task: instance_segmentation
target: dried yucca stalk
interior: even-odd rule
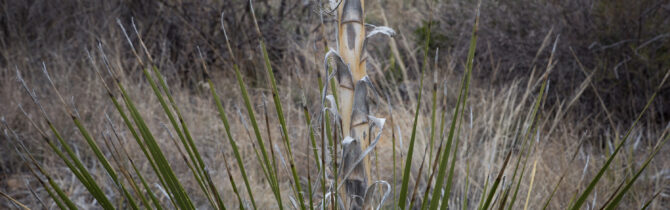
[[[340,95],[342,119],[343,132],[346,137],[350,134],[351,118],[353,103],[354,82],[358,81],[366,75],[365,60],[363,56],[365,39],[365,27],[363,23],[364,15],[364,0],[344,0],[338,5],[337,48],[341,57],[349,72],[341,71],[338,74],[338,80],[339,84],[338,91]]]
[[[369,186],[372,182],[370,174],[370,161],[367,155],[379,139],[379,134],[375,139],[374,143],[370,142],[370,133],[372,126],[378,126],[380,135],[383,121],[371,116],[368,102],[368,87],[373,88],[367,76],[366,67],[367,54],[365,50],[368,38],[376,34],[393,35],[394,31],[386,27],[378,27],[367,25],[374,29],[366,34],[366,25],[363,21],[365,16],[364,0],[343,0],[339,2],[331,2],[331,6],[337,7],[337,52],[331,50],[326,56],[326,60],[333,57],[335,74],[338,84],[336,88],[339,102],[339,113],[341,120],[342,131],[344,138],[342,145],[342,164],[339,168],[340,173],[337,178],[339,183],[343,184],[344,188],[336,187],[342,205],[346,208],[357,209],[369,208],[370,195],[366,196]]]

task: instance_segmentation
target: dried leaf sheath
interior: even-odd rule
[[[352,170],[351,174],[344,180],[346,195],[350,200],[351,209],[361,209],[363,205],[363,200],[367,187],[370,182],[370,176],[369,158],[366,156],[363,162],[356,162],[361,157],[363,152],[368,146],[368,132],[370,128],[368,120],[369,111],[367,101],[367,87],[364,80],[359,80],[355,87],[353,112],[352,115],[352,121],[351,136],[347,136],[343,144],[343,162],[342,160],[343,173]]]
[[[348,144],[343,144],[342,171],[353,169],[351,176],[344,180],[345,187],[341,193],[345,206],[354,209],[361,209],[363,205],[363,200],[370,178],[369,158],[366,157],[362,163],[353,162],[360,157],[363,150],[367,148],[369,143],[366,139],[368,128],[367,117],[369,113],[368,106],[366,99],[367,91],[364,83],[360,80],[366,76],[364,53],[366,35],[364,22],[364,0],[345,0],[338,5],[338,51],[346,68],[338,68],[337,78],[339,85],[337,89],[340,99],[340,111],[342,119],[343,136],[348,137]]]
[[[343,60],[345,65],[348,66],[352,76],[352,81],[356,82],[361,79],[366,75],[365,63],[363,58],[364,44],[366,36],[365,27],[363,22],[364,18],[364,0],[344,0],[339,4],[338,11],[338,51]],[[347,97],[343,96],[339,99],[347,105],[341,106],[343,132],[344,136],[348,136],[350,131],[351,107],[353,104],[353,94]],[[342,92],[353,92],[353,87],[349,90],[340,90],[343,88],[338,88],[338,94]]]

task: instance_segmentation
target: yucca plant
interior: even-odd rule
[[[372,152],[381,139],[386,119],[374,116],[376,112],[370,104],[382,98],[367,73],[367,46],[369,38],[376,35],[394,36],[394,31],[389,28],[365,24],[365,0],[332,1],[330,10],[337,11],[336,47],[327,51],[324,60],[325,81],[318,80],[322,110],[318,118],[312,120],[303,97],[303,109],[312,150],[305,153],[309,156],[313,153],[318,174],[314,180],[308,167],[307,182],[299,176],[289,131],[272,66],[251,1],[249,6],[260,46],[266,74],[279,125],[282,149],[272,142],[268,112],[264,112],[268,137],[264,137],[243,76],[238,67],[237,59],[229,41],[222,13],[221,24],[228,53],[233,61],[232,69],[246,110],[246,117],[238,111],[245,127],[247,118],[253,130],[253,151],[263,176],[279,209],[379,209],[386,206],[395,209],[446,209],[455,206],[452,197],[455,180],[455,167],[462,142],[461,132],[468,105],[469,90],[474,66],[480,15],[477,9],[464,69],[450,123],[447,125],[447,109],[442,109],[440,125],[436,127],[438,83],[433,83],[430,136],[417,173],[412,172],[425,73],[429,70],[430,20],[423,48],[423,69],[416,69],[420,79],[409,143],[403,162],[400,190],[395,187],[395,161],[393,165],[394,182],[372,179]],[[74,107],[65,102],[43,63],[43,75],[57,98],[112,183],[115,189],[104,189],[55,125],[18,69],[16,73],[21,86],[40,110],[41,121],[46,122],[46,130],[24,111],[26,118],[44,141],[63,162],[103,209],[196,209],[195,197],[200,195],[212,209],[226,209],[232,206],[242,209],[259,209],[256,199],[264,195],[254,195],[244,161],[221,99],[212,80],[204,55],[199,53],[205,78],[225,131],[225,137],[235,159],[230,162],[225,154],[223,161],[237,203],[224,203],[222,194],[212,178],[208,163],[204,161],[180,109],[135,25],[131,23],[137,41],[133,42],[123,24],[118,21],[130,48],[172,128],[165,127],[171,135],[173,130],[177,137],[172,139],[180,157],[188,168],[199,194],[189,193],[177,175],[157,139],[145,120],[146,114],[139,111],[124,85],[124,81],[118,74],[122,69],[109,61],[102,44],[98,45],[97,53],[86,52],[107,96],[154,174],[142,173],[123,145],[120,128],[116,128],[110,115],[105,114],[111,132],[99,139],[92,135]],[[538,122],[543,117],[540,111],[548,90],[548,78],[553,68],[554,54],[558,41],[556,37],[545,72],[538,78],[531,77],[524,99],[535,89],[538,93],[527,113],[520,118],[519,142],[506,149],[497,173],[489,174],[479,197],[469,198],[467,187],[463,196],[462,209],[468,209],[468,199],[479,199],[477,209],[514,209],[522,183],[530,182],[523,207],[527,209],[538,161],[529,159],[536,146],[534,139],[539,138],[541,128]],[[29,149],[3,119],[5,137],[14,143],[16,151],[25,162],[33,175],[60,209],[75,209],[79,208],[34,157]],[[583,192],[576,192],[569,206],[572,210],[581,208],[629,137],[633,129],[656,96],[654,94],[605,162]],[[602,208],[615,209],[664,143],[670,138],[670,134],[661,137],[641,167],[631,171],[632,177],[622,182],[619,189],[613,193]],[[283,193],[280,170],[292,176],[288,180],[291,194]],[[244,183],[244,190],[239,190],[231,170],[234,166],[238,169]],[[567,171],[564,171],[542,207],[547,208]],[[529,162],[533,162],[529,182],[525,171]],[[0,196],[6,197],[21,207],[27,207],[0,191]],[[395,130],[392,130],[393,156],[395,160]],[[464,185],[469,186],[469,162]],[[505,172],[512,173],[511,182],[506,182]],[[156,177],[157,184],[146,181],[149,176]],[[120,195],[114,199],[107,192],[111,190]],[[541,49],[551,44],[547,37]],[[318,151],[317,137],[321,139],[321,150]],[[107,152],[99,145],[100,141],[105,144]],[[425,180],[426,186],[420,187],[420,180]],[[106,78],[111,78],[111,86],[106,82]],[[433,155],[433,146],[439,147]],[[393,109],[389,103],[389,116]]]

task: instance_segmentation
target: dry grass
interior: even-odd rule
[[[13,7],[33,8],[39,14],[25,13],[36,21],[26,26],[18,26],[17,16],[4,15],[2,21],[7,26],[0,34],[4,36],[0,61],[0,114],[44,167],[80,208],[100,208],[88,192],[27,122],[19,109],[19,104],[42,126],[37,108],[16,81],[15,68],[19,69],[40,100],[49,116],[114,202],[122,198],[71,123],[41,73],[41,61],[45,62],[59,90],[78,113],[104,150],[103,136],[110,135],[111,126],[106,123],[105,113],[109,113],[116,129],[125,128],[101,85],[101,80],[90,69],[101,65],[90,63],[84,50],[90,50],[97,59],[97,41],[101,41],[113,66],[122,69],[122,80],[187,191],[195,196],[202,193],[172,140],[174,135],[156,97],[152,93],[114,20],[117,16],[128,17],[145,10],[167,17],[172,21],[160,21],[156,18],[135,16],[161,70],[167,78],[172,92],[214,181],[229,208],[235,208],[237,204],[222,158],[232,159],[233,155],[195,54],[195,45],[202,48],[232,126],[232,135],[239,147],[258,207],[263,209],[278,207],[253,151],[254,139],[242,100],[231,66],[231,57],[222,47],[223,36],[217,28],[219,7],[228,12],[243,8],[208,1],[203,13],[216,15],[213,26],[205,14],[188,14],[189,7],[180,12],[169,9],[170,2],[132,7],[123,3],[108,3],[103,6],[62,4],[81,7],[82,14],[57,12],[47,8],[67,9],[54,3],[38,2],[31,5],[8,1],[3,6],[5,11]],[[394,186],[400,186],[402,155],[406,154],[416,103],[421,103],[412,172],[416,176],[430,137],[432,100],[427,96],[416,102],[416,92],[421,91],[429,97],[434,85],[438,88],[438,108],[447,111],[445,119],[450,119],[458,96],[459,81],[462,76],[468,37],[466,32],[454,32],[458,44],[441,49],[435,63],[431,52],[424,90],[419,90],[418,69],[423,65],[420,46],[412,32],[428,18],[422,3],[391,2],[383,4],[390,26],[401,34],[394,38],[405,65],[402,69],[387,45],[377,45],[369,50],[368,73],[379,89],[389,96],[390,102],[376,101],[373,115],[390,119],[372,160],[372,178],[392,182],[394,168],[398,177]],[[633,121],[618,114],[608,121],[610,100],[605,103],[581,96],[600,90],[590,80],[580,79],[576,85],[547,90],[550,99],[544,102],[540,110],[536,143],[525,164],[527,177],[521,183],[516,208],[523,208],[533,162],[538,161],[528,209],[542,208],[562,174],[566,174],[549,205],[549,209],[567,208],[575,193],[584,188],[602,165],[615,145],[614,139],[623,135]],[[522,77],[487,78],[481,75],[473,81],[459,146],[450,209],[475,208],[480,201],[486,181],[495,179],[507,151],[513,150],[512,161],[517,158],[524,122],[538,93],[537,83],[547,64],[550,50],[542,47],[544,38],[553,43],[558,34],[546,32],[531,44],[539,60],[527,69],[530,73]],[[261,28],[268,43],[286,119],[299,177],[305,183],[309,173],[313,182],[317,173],[303,116],[302,95],[314,120],[321,108],[317,78],[322,78],[324,50],[323,34],[332,34],[333,16],[326,16],[326,28],[319,28],[318,16],[310,12],[314,5],[302,5],[300,1],[269,1],[258,6]],[[227,17],[236,50],[264,138],[272,138],[280,154],[285,152],[281,144],[281,133],[263,67],[254,32],[249,27],[249,16],[234,14]],[[648,111],[589,199],[586,206],[590,209],[601,207],[623,181],[631,177],[661,137],[668,135],[668,122],[664,115],[668,100],[666,91],[658,100],[660,104]],[[41,208],[41,202],[32,195],[31,190],[50,208],[56,208],[43,188],[34,179],[7,137],[0,134],[0,191],[33,208]],[[621,203],[620,209],[638,209],[658,192],[649,209],[670,209],[670,145],[665,145]],[[481,50],[475,62],[475,72],[498,72],[492,75],[505,75],[508,69],[482,64],[499,59]],[[368,22],[383,24],[379,1],[369,1],[366,6]],[[283,195],[291,195],[291,170],[280,166],[279,180]],[[130,156],[137,162],[140,171],[154,174],[141,153],[131,152]],[[121,131],[121,141],[127,152],[139,150],[127,131]],[[421,177],[413,177],[409,184],[423,191],[430,173],[424,172]],[[246,199],[239,169],[232,163],[231,174]],[[396,134],[397,166],[392,167],[392,131]],[[576,64],[578,59],[567,51],[559,51],[559,58]],[[206,197],[192,196],[196,204],[209,209]],[[280,24],[274,19],[283,2],[287,5]],[[441,3],[435,8],[471,8],[455,4]],[[578,103],[596,104],[597,109],[575,108]],[[1,199],[0,208],[17,208],[7,200]],[[471,28],[472,22],[469,16],[458,23]],[[510,186],[511,171],[507,172],[503,190]],[[177,27],[178,35],[169,35],[170,27]],[[146,176],[149,183],[158,183],[155,176]],[[437,19],[446,19],[449,14],[437,13]],[[183,16],[193,27],[179,22]],[[179,27],[202,29],[189,32]],[[327,37],[330,46],[334,46],[333,37]],[[167,203],[166,197],[159,193],[158,198]],[[572,71],[581,71],[577,64]],[[444,139],[438,132],[438,142]],[[389,40],[370,40],[379,43]],[[40,20],[52,20],[46,24]]]

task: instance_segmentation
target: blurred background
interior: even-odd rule
[[[541,160],[538,176],[542,186],[533,199],[538,205],[551,191],[561,170],[571,170],[549,209],[565,208],[576,188],[584,185],[600,165],[611,150],[615,140],[623,135],[643,109],[653,93],[659,93],[631,134],[629,151],[613,169],[605,184],[600,184],[594,204],[604,202],[628,173],[615,174],[641,161],[667,130],[670,120],[670,83],[660,84],[670,69],[670,0],[482,0],[472,88],[470,124],[463,134],[471,145],[458,156],[471,162],[472,183],[482,184],[499,164],[500,151],[489,149],[515,139],[515,130],[527,111],[537,90],[535,84],[550,64],[549,89],[541,110],[541,148],[533,156]],[[18,106],[41,125],[39,111],[16,80],[16,71],[20,72],[37,94],[51,118],[74,146],[84,143],[41,74],[43,62],[69,105],[73,105],[95,135],[102,136],[109,128],[105,121],[104,113],[116,114],[92,68],[103,68],[99,46],[120,74],[154,130],[170,147],[169,132],[161,124],[165,118],[117,21],[125,27],[132,43],[142,39],[158,67],[168,81],[208,161],[222,173],[215,175],[223,187],[227,176],[220,162],[221,155],[230,155],[202,72],[201,51],[236,128],[241,147],[251,155],[252,146],[237,111],[243,107],[232,68],[233,60],[237,60],[259,115],[264,112],[274,116],[273,106],[265,107],[265,97],[270,94],[257,35],[254,30],[248,2],[239,0],[78,1],[20,0],[2,0],[0,8],[0,114],[26,145],[50,171],[82,208],[97,207],[64,165],[42,141]],[[369,48],[368,73],[380,90],[391,97],[388,102],[378,102],[381,110],[390,103],[396,120],[390,129],[402,130],[401,135],[409,135],[417,92],[423,91],[427,97],[435,85],[440,91],[439,109],[451,110],[456,99],[458,84],[462,75],[478,2],[474,0],[366,0],[366,23],[393,28],[397,34],[391,38],[374,38]],[[328,48],[335,46],[335,16],[325,0],[254,0],[254,7],[289,117],[299,151],[306,151],[306,129],[301,112],[303,101],[315,115],[319,105],[317,78],[324,78],[323,57]],[[0,135],[0,190],[39,209],[33,190],[49,204],[47,195],[34,180],[6,135]],[[638,208],[656,193],[660,193],[651,207],[658,209],[669,208],[670,197],[670,145],[666,145],[621,208]],[[423,98],[419,140],[425,143],[430,127],[430,97]],[[270,193],[264,186],[261,172],[251,172],[258,184],[254,188],[259,194]],[[83,144],[77,151],[95,168],[95,160]],[[428,63],[424,63],[423,43],[428,34],[430,39]],[[424,90],[418,85],[423,65],[428,65]],[[233,56],[226,49],[222,21],[233,48]],[[188,178],[188,171],[177,156],[174,164]],[[1,200],[0,208],[15,208],[6,200]],[[568,161],[576,149],[580,154],[576,162]],[[380,150],[389,152],[390,142],[382,143]],[[250,155],[247,168],[252,168],[256,161]],[[301,177],[314,168],[300,169]],[[274,137],[279,136],[279,129],[272,126]],[[380,111],[381,117],[389,117],[389,111]],[[266,207],[275,205],[269,195]],[[105,182],[104,172],[100,170],[99,179]],[[466,171],[464,163],[456,173]],[[198,193],[197,186],[190,186],[194,193]],[[121,127],[119,117],[112,116]],[[231,192],[229,185],[222,191]]]

